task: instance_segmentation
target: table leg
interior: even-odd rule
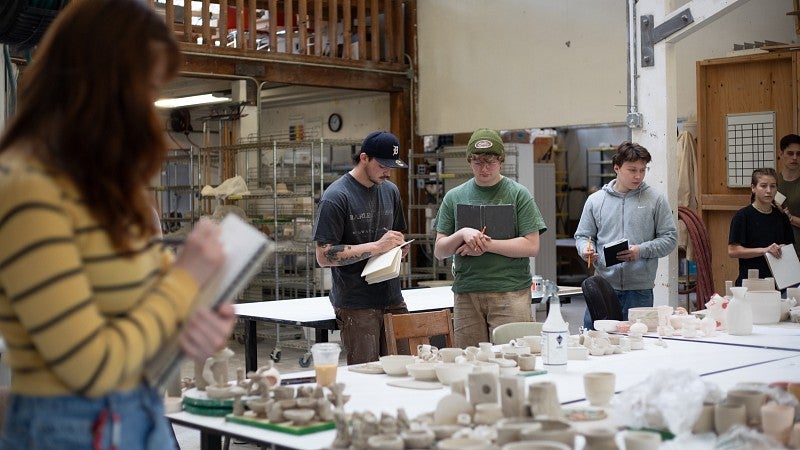
[[[202,429],[200,439],[200,450],[221,450],[222,448],[221,442],[222,436],[221,434],[203,430]]]
[[[323,328],[315,328],[315,342],[328,342],[328,338],[329,334],[328,330]]]
[[[245,320],[245,341],[244,345],[245,357],[245,365],[246,373],[252,371],[256,371],[258,367],[257,360],[257,340],[256,321],[252,320]]]

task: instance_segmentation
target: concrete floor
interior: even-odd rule
[[[300,359],[304,356],[313,340],[314,334],[312,329],[304,329],[297,327],[285,327],[281,326],[279,347],[281,352],[281,360],[274,365],[283,375],[308,369],[300,366]],[[258,361],[262,366],[270,361],[270,355],[276,347],[276,325],[259,324]],[[585,303],[582,297],[573,297],[571,303],[562,304],[562,316],[570,324],[570,334],[576,334],[583,321],[585,309]],[[177,425],[173,427],[181,450],[200,450],[200,436],[199,431]],[[236,367],[244,367],[244,348],[238,339],[232,339],[229,343],[229,348],[235,352],[230,364],[231,370],[230,379],[234,379]],[[236,450],[252,450],[259,449],[257,445],[236,441],[232,441],[230,448]],[[185,362],[181,369],[181,377],[194,377],[194,364],[190,362]],[[536,311],[536,321],[545,321],[545,311]],[[335,332],[331,337],[331,341],[339,340]],[[345,360],[341,357],[340,364],[345,365]]]

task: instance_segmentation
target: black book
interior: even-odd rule
[[[617,258],[617,253],[623,251],[628,250],[629,247],[627,239],[621,239],[604,245],[603,248],[604,256],[607,268],[608,267],[624,262]]]
[[[466,227],[483,230],[485,226],[485,234],[493,239],[509,239],[517,237],[516,222],[516,212],[514,206],[510,204],[492,205],[478,205],[458,204],[456,207],[456,222],[455,226],[456,230]]]

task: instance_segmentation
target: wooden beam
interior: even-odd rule
[[[386,72],[373,71],[368,68],[350,67],[331,67],[329,58],[294,55],[271,55],[269,60],[252,57],[241,57],[241,51],[216,47],[213,54],[188,53],[184,52],[184,62],[181,68],[183,72],[208,74],[210,78],[216,75],[226,77],[237,76],[237,65],[250,66],[248,72],[256,71],[265,75],[253,77],[259,82],[263,81],[286,84],[388,92],[398,92],[410,89],[410,83],[405,74],[406,67],[399,65],[386,65]],[[220,57],[224,53],[240,54],[240,57]],[[264,52],[249,51],[245,54],[262,56]],[[396,74],[389,73],[396,70]]]

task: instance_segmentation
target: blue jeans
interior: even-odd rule
[[[168,422],[164,416],[162,398],[155,389],[142,385],[132,390],[116,392],[94,399],[74,395],[51,397],[20,395],[11,395],[0,440],[0,449],[35,449],[39,450],[60,449],[93,449],[96,438],[102,449],[110,449],[114,444],[116,449],[135,450],[152,450],[175,449],[175,441]]]
[[[622,308],[622,314],[623,320],[628,320],[628,309],[635,307],[652,307],[654,300],[653,289],[644,289],[642,290],[615,290]],[[584,318],[584,328],[589,329],[594,329],[592,321],[587,307]]]

